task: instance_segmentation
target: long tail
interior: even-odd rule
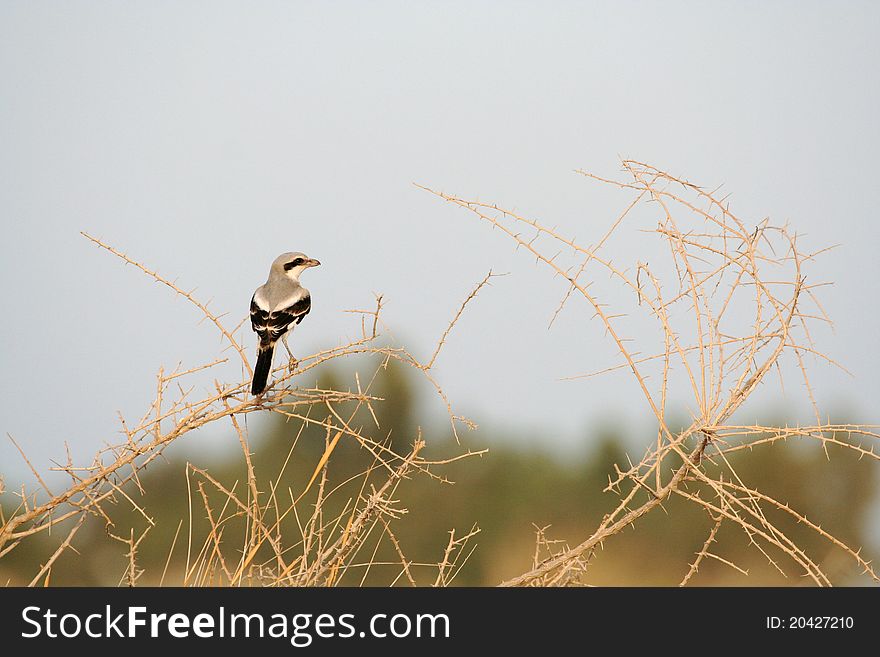
[[[261,346],[259,347],[257,360],[254,371],[251,391],[253,395],[259,395],[265,390],[270,372],[273,358],[274,348],[274,344],[265,347]]]

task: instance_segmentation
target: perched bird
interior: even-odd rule
[[[287,342],[287,333],[307,315],[311,308],[310,292],[301,285],[299,279],[302,273],[308,268],[320,265],[319,261],[298,252],[289,252],[279,256],[272,263],[267,281],[256,290],[251,300],[250,313],[252,328],[257,334],[259,339],[257,359],[254,371],[251,391],[253,395],[259,395],[265,390],[272,363],[275,345],[280,337],[292,360],[295,360]]]

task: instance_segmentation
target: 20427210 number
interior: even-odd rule
[[[852,629],[854,625],[854,621],[853,617],[839,616],[814,616],[802,617],[794,616],[789,618],[788,629]]]

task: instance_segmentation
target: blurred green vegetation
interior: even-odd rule
[[[556,455],[538,430],[526,438],[479,430],[461,433],[465,448],[476,450],[489,446],[488,454],[455,461],[434,471],[455,483],[444,483],[419,474],[403,482],[394,496],[408,512],[392,525],[405,555],[416,564],[437,564],[453,528],[459,537],[476,525],[481,529],[464,551],[461,560],[476,546],[454,580],[455,585],[492,585],[529,569],[534,554],[536,526],[547,527],[548,539],[563,539],[571,546],[588,537],[619,499],[616,493],[603,491],[616,464],[627,466],[627,446],[649,443],[618,434],[608,426],[582,435],[589,450],[581,457]],[[844,449],[829,449],[828,457],[819,444],[789,442],[733,453],[729,460],[744,482],[806,514],[809,519],[854,548],[868,544],[868,517],[876,493],[876,463]],[[187,471],[186,461],[209,471],[216,480],[245,497],[246,470],[241,452],[226,451],[224,459],[207,452],[180,454],[152,463],[139,477],[145,493],[127,491],[157,523],[138,548],[138,566],[145,571],[138,584],[159,584],[177,529],[181,528],[165,584],[182,584],[191,511],[194,553],[202,543],[208,526],[197,482],[205,480]],[[583,581],[601,585],[677,585],[714,524],[711,518],[696,506],[676,497],[641,519],[629,530],[608,540],[594,557]],[[282,505],[303,490],[324,450],[325,430],[271,413],[263,431],[250,430],[252,456],[262,493],[274,487]],[[417,426],[418,393],[408,370],[392,362],[378,377],[370,393],[385,400],[374,405],[380,431],[365,408],[351,425],[365,427],[402,454],[421,431],[428,444],[422,456],[439,459],[462,453],[444,422],[428,427]],[[712,551],[749,572],[748,577],[719,561],[706,558],[691,585],[796,585],[806,581],[782,555],[769,552],[789,577],[784,577],[735,524],[723,523]],[[126,568],[125,544],[109,539],[104,521],[90,519],[72,542],[77,552],[68,552],[53,566],[52,585],[118,585]],[[866,584],[852,558],[785,513],[770,511],[771,519],[838,583]],[[327,520],[357,494],[364,479],[355,477],[372,464],[372,457],[353,440],[342,439],[329,462],[329,484],[343,484],[324,507]],[[0,583],[27,584],[66,534],[60,527],[51,536],[41,535],[24,541],[0,561]],[[399,558],[388,539],[382,541],[375,560],[399,563],[373,567],[364,581],[368,584],[388,584],[400,574]],[[123,500],[108,509],[116,535],[140,534],[147,522]],[[232,562],[240,555],[243,522],[238,518],[224,525],[224,549]],[[319,383],[322,388],[347,389],[352,379],[338,371],[326,370]],[[433,583],[438,567],[413,565],[412,572],[419,584]],[[226,498],[208,484],[203,490],[217,513]],[[340,583],[359,584],[365,570],[352,568]],[[292,513],[281,527],[298,538],[297,522]],[[14,499],[7,490],[2,499],[7,518]],[[307,515],[315,498],[312,490],[300,506]],[[342,404],[337,411],[344,416],[353,409]],[[630,447],[633,462],[641,455]],[[313,418],[327,412],[315,408]]]

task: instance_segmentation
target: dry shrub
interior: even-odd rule
[[[681,585],[689,583],[707,558],[717,560],[744,573],[741,567],[711,550],[720,526],[730,523],[743,532],[751,544],[783,575],[799,573],[821,587],[833,583],[818,559],[788,537],[776,519],[778,512],[812,529],[876,581],[877,576],[858,548],[843,543],[787,504],[761,492],[761,482],[743,482],[727,457],[747,449],[751,458],[761,459],[761,450],[781,441],[809,440],[850,450],[874,460],[875,427],[823,422],[812,392],[806,366],[814,360],[838,365],[815,347],[811,333],[815,324],[831,324],[815,293],[821,284],[806,281],[805,270],[818,254],[801,252],[796,234],[767,220],[747,226],[717,194],[641,162],[627,160],[622,162],[626,180],[616,181],[579,171],[582,175],[632,194],[624,209],[601,238],[587,248],[553,228],[493,204],[465,199],[424,188],[494,226],[568,285],[557,314],[573,295],[582,298],[603,326],[622,362],[595,375],[623,369],[631,374],[638,396],[656,421],[656,434],[640,462],[616,468],[606,490],[619,493],[619,504],[598,525],[588,539],[571,548],[548,540],[540,529],[533,568],[503,585],[556,585],[582,581],[597,548],[675,495],[702,509],[711,519],[711,530],[692,564],[684,570]],[[814,410],[815,423],[808,426],[762,426],[736,421],[738,411],[759,386],[791,372],[790,364],[798,372]],[[627,266],[616,264],[607,253],[616,233],[646,210],[657,222],[647,230],[662,247],[663,258],[652,265],[637,259]],[[640,323],[653,326],[647,337],[635,342],[627,337],[627,329]],[[610,279],[615,287],[601,301],[593,285]],[[687,428],[676,430],[671,419],[690,416]]]
[[[390,582],[404,581],[415,584],[412,568],[434,569],[436,585],[449,583],[466,560],[476,528],[456,539],[454,530],[445,551],[439,536],[436,564],[414,564],[404,554],[394,532],[394,522],[408,510],[395,496],[400,481],[417,475],[443,480],[442,465],[480,453],[460,448],[457,454],[439,461],[424,458],[422,436],[413,436],[410,451],[402,455],[391,450],[377,423],[366,429],[353,424],[353,417],[364,408],[375,421],[373,405],[383,401],[369,393],[378,373],[393,359],[415,369],[432,384],[449,413],[452,434],[470,421],[455,415],[431,371],[445,341],[468,302],[488,282],[491,273],[467,297],[440,338],[430,358],[423,364],[402,347],[387,346],[381,337],[381,296],[373,310],[351,311],[360,316],[360,339],[300,359],[295,369],[276,368],[268,394],[254,399],[248,392],[252,370],[245,349],[236,337],[245,321],[229,328],[209,307],[171,281],[85,232],[84,236],[189,301],[220,331],[233,358],[241,360],[243,380],[230,384],[214,381],[214,390],[207,396],[192,398],[197,387],[188,383],[192,376],[228,361],[227,356],[196,367],[158,373],[155,400],[141,419],[133,424],[121,419],[124,440],[99,451],[89,466],[75,466],[70,457],[56,469],[69,476],[69,484],[61,493],[52,490],[21,451],[41,489],[17,492],[19,503],[8,517],[0,517],[0,558],[18,548],[24,540],[64,531],[57,547],[30,580],[30,585],[48,585],[54,564],[73,547],[74,537],[89,517],[105,523],[109,539],[122,543],[128,564],[119,582],[134,586],[144,573],[138,562],[138,548],[157,523],[148,511],[150,500],[161,499],[162,491],[146,491],[139,475],[171,445],[193,431],[210,424],[227,422],[239,439],[247,480],[229,488],[205,469],[188,462],[189,519],[182,537],[179,524],[159,582],[180,585],[331,585],[362,583],[373,567],[391,568]],[[277,413],[304,428],[320,426],[325,435],[325,446],[310,478],[297,490],[277,490],[298,444],[294,439],[285,460],[275,471],[258,473],[253,464],[245,418],[252,413]],[[356,375],[354,391],[299,387],[293,383],[317,366],[360,356],[372,359],[373,375],[364,383]],[[370,467],[345,481],[331,485],[328,475],[332,454],[341,440],[354,441],[371,457]],[[127,504],[143,519],[143,529],[123,531],[116,527],[112,505]],[[376,553],[382,544],[390,544],[398,558],[392,562],[376,562]],[[207,518],[208,530],[200,533],[192,515]],[[358,482],[356,495],[351,494],[351,482]]]
[[[497,206],[432,192],[495,226],[567,284],[557,314],[573,296],[582,298],[603,326],[621,362],[609,370],[629,371],[638,397],[657,422],[644,456],[611,472],[608,488],[620,499],[587,539],[574,546],[550,538],[539,528],[532,567],[503,585],[561,585],[582,583],[596,552],[608,540],[672,498],[680,498],[707,513],[711,529],[691,564],[682,564],[682,585],[692,582],[704,561],[713,559],[745,573],[739,565],[717,553],[716,535],[723,526],[732,525],[782,575],[800,574],[818,586],[833,583],[822,562],[787,535],[779,518],[786,517],[812,530],[849,559],[855,569],[878,578],[860,550],[839,540],[795,509],[761,491],[762,482],[744,482],[727,457],[740,451],[760,460],[763,448],[786,441],[814,441],[876,460],[874,427],[823,422],[811,390],[806,366],[818,360],[836,364],[814,345],[811,326],[830,322],[817,298],[818,283],[807,282],[804,271],[818,253],[802,253],[795,233],[767,221],[747,227],[716,194],[643,163],[624,160],[624,182],[581,174],[633,194],[623,211],[599,240],[586,248],[556,230]],[[159,373],[155,402],[134,426],[122,421],[124,440],[99,452],[91,464],[80,468],[68,460],[58,468],[70,478],[67,488],[54,493],[32,466],[40,490],[18,492],[18,507],[0,519],[0,558],[53,528],[64,530],[55,550],[30,579],[31,585],[48,584],[53,567],[89,517],[105,522],[109,539],[121,543],[129,562],[119,581],[134,586],[142,575],[137,550],[155,524],[143,500],[160,493],[145,491],[138,475],[171,444],[204,425],[227,422],[238,437],[246,467],[246,480],[229,488],[204,468],[187,464],[190,516],[186,531],[181,519],[160,582],[187,585],[332,585],[363,582],[372,568],[389,568],[389,583],[417,584],[416,568],[437,571],[427,581],[439,586],[451,584],[473,547],[475,528],[438,543],[438,562],[419,565],[407,558],[394,532],[394,522],[408,510],[395,494],[402,479],[418,476],[443,479],[443,464],[479,453],[463,449],[449,460],[423,459],[424,442],[419,435],[406,455],[392,452],[376,425],[368,431],[353,422],[354,414],[382,401],[370,393],[374,377],[347,390],[296,387],[294,379],[324,363],[367,354],[378,370],[394,359],[415,369],[430,381],[448,411],[453,434],[465,420],[456,416],[431,371],[446,339],[467,304],[490,279],[491,272],[464,301],[426,362],[381,341],[381,296],[374,310],[360,311],[360,339],[302,358],[296,370],[275,369],[271,399],[255,399],[248,394],[251,366],[236,335],[243,324],[231,328],[190,293],[88,234],[88,238],[184,297],[217,327],[234,359],[242,360],[242,382],[216,383],[212,394],[195,399],[186,379],[227,361],[228,356],[190,369]],[[324,449],[309,480],[297,491],[277,487],[298,443],[293,440],[286,460],[269,476],[254,469],[244,416],[257,412],[277,414],[324,431]],[[801,378],[815,411],[815,423],[807,426],[762,426],[737,420],[744,404],[760,385],[782,380],[794,370]],[[648,232],[663,248],[663,258],[620,266],[605,255],[618,230],[646,207],[659,219]],[[340,440],[352,441],[373,458],[370,467],[352,479],[359,483],[356,496],[327,479],[332,456]],[[116,503],[127,504],[143,518],[143,530],[116,528],[107,508]],[[626,336],[640,322],[651,328],[637,344]],[[592,283],[601,280],[615,285],[602,302]],[[393,561],[376,560],[380,543],[393,550]],[[207,518],[207,531],[194,530],[193,513]],[[683,430],[672,420],[686,411],[691,419]]]

